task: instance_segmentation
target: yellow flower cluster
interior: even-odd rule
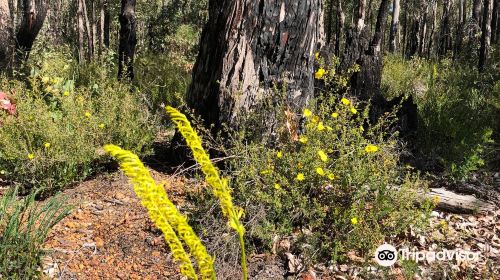
[[[198,279],[188,254],[184,249],[182,244],[178,236],[184,241],[197,262],[202,279],[215,279],[215,273],[213,267],[213,260],[206,250],[206,249],[187,222],[186,218],[181,214],[170,200],[163,186],[157,184],[152,178],[149,172],[136,155],[129,151],[124,150],[119,147],[112,145],[107,145],[103,148],[120,163],[120,167],[127,176],[131,182],[137,195],[141,200],[142,205],[146,208],[151,219],[157,227],[161,229],[164,234],[165,239],[171,250],[175,259],[181,263],[181,273],[190,279]]]
[[[315,78],[318,79],[322,79],[326,72],[326,70],[322,68],[319,68],[317,72],[315,74]]]
[[[185,115],[174,108],[167,106],[166,110],[172,120],[176,125],[179,131],[186,141],[192,152],[195,159],[201,167],[202,172],[205,174],[205,180],[212,188],[214,195],[219,199],[224,216],[228,218],[230,227],[234,229],[238,234],[242,253],[241,262],[244,279],[247,279],[247,273],[245,249],[243,236],[245,231],[244,227],[240,220],[244,210],[233,206],[231,192],[228,186],[227,179],[220,177],[218,170],[212,163],[206,151],[203,149],[201,140],[190,124]]]

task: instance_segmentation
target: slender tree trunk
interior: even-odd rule
[[[193,79],[187,95],[188,105],[204,119],[206,125],[215,124],[214,131],[219,131],[223,122],[232,127],[237,127],[242,117],[260,103],[264,97],[274,93],[273,87],[287,88],[286,103],[292,110],[299,110],[314,94],[314,52],[324,44],[323,15],[323,0],[273,1],[209,0],[209,19],[202,33],[199,55],[193,70]],[[269,133],[273,131],[273,122],[271,117],[267,128]]]
[[[109,0],[103,0],[104,2],[103,7],[104,5],[104,34],[103,38],[104,42],[104,44],[108,49],[110,46],[110,25],[111,19],[109,7]]]
[[[481,44],[479,52],[479,56],[478,67],[479,71],[484,71],[488,58],[489,54],[489,50],[491,41],[491,26],[493,6],[493,0],[484,0],[482,27]]]
[[[393,13],[391,23],[390,36],[390,40],[389,38],[390,44],[389,51],[392,53],[396,52],[399,44],[399,24],[400,4],[400,0],[393,0]]]
[[[92,46],[93,54],[94,56],[97,48],[97,39],[98,41],[97,34],[97,25],[96,8],[97,10],[96,0],[92,0],[91,3],[91,29],[92,37],[91,35],[92,41]]]
[[[381,50],[381,44],[383,35],[384,25],[385,20],[386,20],[389,0],[381,0],[381,2],[377,17],[377,21],[376,23],[374,35],[372,41],[370,45],[370,53],[372,53],[376,55],[379,55]]]
[[[16,64],[26,60],[28,58],[34,42],[43,24],[46,17],[47,13],[48,6],[46,0],[23,0],[23,10],[21,22],[16,35],[16,56],[17,60]]]
[[[481,18],[480,20],[481,12],[481,0],[473,0],[472,13],[472,18],[478,26],[479,25],[480,25]]]
[[[326,19],[325,30],[326,39],[326,43],[329,44],[331,43],[334,32],[334,28],[336,21],[334,20],[335,16],[334,9],[335,6],[334,1],[336,0],[327,0],[327,7],[325,19]],[[338,32],[334,38],[336,42],[338,39]]]
[[[496,44],[498,39],[499,34],[498,33],[498,28],[499,20],[498,22],[499,12],[499,8],[498,8],[500,0],[493,0],[494,2],[492,17],[491,30],[492,28],[491,39],[492,44]]]
[[[337,36],[338,40],[336,40],[335,47],[335,53],[337,57],[340,57],[341,43],[343,38],[345,23],[345,15],[342,8],[342,0],[337,0]]]
[[[84,38],[85,34],[84,17],[83,13],[84,13],[83,7],[83,3],[81,3],[85,0],[78,0],[77,11],[77,21],[78,41],[78,46],[79,46],[78,50],[78,54],[79,62],[82,63],[85,59],[85,51]]]
[[[137,41],[136,36],[136,27],[135,10],[136,0],[121,0],[121,12],[119,17],[120,23],[119,57],[119,67],[118,76],[121,80],[122,78],[133,80],[134,77],[133,66],[135,51]]]
[[[0,0],[0,73],[9,68],[10,64],[12,60],[12,50],[14,45],[12,25],[11,9],[9,7],[9,2],[6,0]]]
[[[435,42],[435,29],[437,25],[437,1],[434,1],[432,4],[432,22],[429,37],[429,41],[427,49],[427,58],[430,58],[431,56],[432,51],[434,42]]]
[[[358,33],[361,33],[365,26],[365,16],[366,0],[358,0],[358,5],[356,9],[356,29]]]
[[[98,42],[99,50],[99,54],[101,57],[104,47],[104,28],[105,28],[104,24],[105,20],[104,1],[102,0],[100,0],[99,11],[99,33],[98,31],[99,37]]]
[[[93,59],[92,58],[94,53],[94,43],[92,31],[91,26],[88,15],[87,5],[86,4],[86,0],[82,0],[83,13],[85,25],[85,27],[87,34],[87,47],[88,54],[87,52],[87,57],[89,61]]]
[[[442,16],[443,18],[441,26],[439,48],[438,52],[439,56],[444,56],[447,52],[449,49],[450,42],[451,38],[450,29],[450,15],[451,1],[449,0],[444,0],[443,3],[443,12]]]

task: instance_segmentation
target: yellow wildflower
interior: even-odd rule
[[[260,172],[262,175],[267,175],[271,173],[273,171],[269,170],[264,170]]]
[[[43,77],[42,79],[42,83],[47,84],[50,82],[50,78],[48,77]]]
[[[322,131],[325,129],[325,125],[324,127],[323,122],[319,122],[317,126],[318,131]]]
[[[283,155],[282,151],[278,151],[276,155],[277,158],[282,158],[283,156]]]
[[[33,160],[35,156],[33,153],[29,153],[27,156],[29,160]]]
[[[326,70],[322,68],[319,68],[317,72],[315,74],[315,78],[318,79],[322,79],[326,72]]]
[[[347,98],[342,98],[341,100],[341,104],[342,103],[347,106],[348,105],[350,105],[350,100],[346,99]]]
[[[45,142],[44,145],[45,148],[47,149],[51,147],[51,143],[47,142]]]
[[[280,190],[281,188],[281,187],[277,182],[276,184],[275,182],[274,187],[276,190]]]
[[[308,109],[304,109],[303,114],[303,116],[307,118],[311,116],[312,116],[312,112]]]
[[[334,180],[335,179],[335,175],[333,174],[329,174],[328,177],[329,180]]]
[[[356,108],[352,106],[351,105],[350,110],[352,114],[357,114],[358,112]]]
[[[305,177],[303,173],[298,173],[296,177],[296,180],[298,181],[302,181],[306,178]]]
[[[141,200],[142,205],[146,208],[151,219],[155,224],[164,234],[165,239],[171,250],[175,259],[181,263],[181,273],[192,279],[197,279],[197,277],[188,254],[186,252],[175,231],[184,241],[197,261],[200,272],[204,279],[215,279],[215,275],[213,267],[213,260],[200,240],[189,225],[186,218],[179,212],[175,206],[169,199],[164,187],[155,183],[147,169],[135,154],[113,145],[107,145],[103,148],[119,162],[121,168],[130,180],[137,195]]]
[[[351,224],[356,225],[358,223],[358,219],[356,217],[352,217],[354,218],[351,218]]]
[[[338,118],[339,114],[335,112],[334,112],[330,115],[334,118]]]
[[[315,58],[318,59],[319,59],[320,55],[320,53],[318,52],[315,53]]]
[[[363,132],[365,131],[363,125],[360,125],[359,128],[360,131]]]
[[[53,91],[53,87],[52,86],[48,86],[45,90],[46,92],[51,93]]]
[[[320,167],[319,167],[317,168],[316,169],[316,173],[320,175],[320,176],[324,176],[325,174],[324,170]]]
[[[93,115],[88,111],[86,111],[84,115],[85,115],[85,117],[89,118]]]
[[[314,123],[318,123],[320,121],[320,117],[318,116],[313,116],[312,121]]]
[[[317,153],[320,158],[323,162],[326,162],[328,160],[328,156],[327,155],[324,151],[320,150],[319,149]]]
[[[439,204],[440,200],[441,200],[439,196],[434,196],[432,202],[433,200],[433,204],[435,205]]]
[[[3,175],[7,174],[6,173],[6,171],[4,170],[0,170],[0,174]]]
[[[204,149],[201,140],[192,127],[186,116],[170,106],[166,106],[166,110],[172,120],[176,125],[182,136],[183,136],[191,150],[196,161],[201,167],[202,172],[205,174],[205,179],[212,188],[214,195],[219,199],[223,215],[228,218],[230,227],[234,229],[238,234],[241,251],[241,264],[243,272],[243,278],[247,279],[247,272],[245,248],[243,235],[244,236],[245,229],[240,219],[243,214],[243,209],[234,206],[232,200],[230,187],[229,188],[227,179],[220,177],[218,169],[213,165],[208,155]]]
[[[63,96],[67,96],[66,97],[70,95],[70,92],[66,90],[66,91],[63,92]]]
[[[97,126],[101,129],[104,129],[105,127],[106,126],[102,123]]]
[[[373,153],[378,151],[379,148],[377,146],[369,144],[369,146],[368,144],[365,148],[365,152],[369,153]]]
[[[302,136],[299,137],[299,142],[304,143],[302,144],[306,144],[308,141],[308,140],[307,136],[302,135]]]

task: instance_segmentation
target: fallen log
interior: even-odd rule
[[[460,214],[470,214],[491,211],[495,210],[495,205],[493,203],[474,197],[476,196],[458,194],[447,190],[444,188],[433,188],[424,196],[431,198],[439,197],[439,202],[436,209],[448,212]]]

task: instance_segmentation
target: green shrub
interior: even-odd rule
[[[41,187],[48,191],[56,190],[69,184],[85,178],[96,171],[104,160],[99,154],[100,147],[107,143],[116,143],[143,155],[149,152],[156,130],[154,119],[145,107],[137,93],[132,92],[130,87],[111,79],[104,78],[76,86],[76,81],[66,78],[72,74],[63,72],[73,68],[67,64],[63,64],[51,72],[50,68],[42,67],[32,73],[27,87],[19,82],[0,82],[0,88],[12,93],[17,103],[17,116],[0,116],[2,123],[0,127],[0,169],[2,176],[13,182],[21,184],[26,189]],[[51,74],[60,74],[60,76],[48,76]]]
[[[42,203],[35,202],[35,193],[18,200],[17,195],[18,193],[16,187],[5,194],[0,199],[0,279],[36,279],[42,276],[40,268],[43,251],[43,244],[51,228],[62,219],[70,213],[70,207],[64,205],[64,201],[58,197],[54,197]]]
[[[449,61],[444,60],[439,63],[433,63],[422,60],[402,61],[401,59],[389,56],[385,59],[382,86],[388,96],[407,94],[413,94],[418,107],[419,115],[418,148],[424,155],[422,161],[433,166],[443,166],[447,172],[459,178],[464,177],[484,164],[493,139],[498,138],[498,131],[499,125],[497,118],[500,112],[499,99],[500,91],[498,71],[488,71],[481,73],[465,64],[458,66]]]

